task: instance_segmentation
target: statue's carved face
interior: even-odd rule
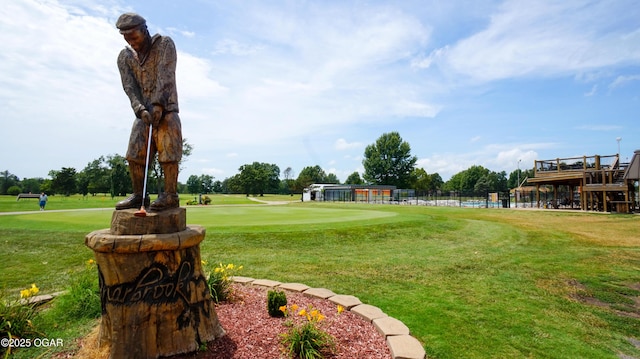
[[[125,40],[135,51],[139,53],[143,51],[145,46],[146,36],[145,32],[141,30],[134,30],[123,35]]]

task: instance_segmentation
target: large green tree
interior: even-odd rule
[[[90,193],[95,196],[96,193],[106,193],[110,191],[111,183],[109,164],[103,155],[94,160],[87,165],[77,176],[78,182],[78,190],[83,195]]]
[[[339,179],[336,174],[332,173],[328,173],[326,177],[325,178],[324,183],[331,184],[338,184],[340,183]]]
[[[419,191],[425,191],[429,190],[431,178],[423,168],[414,168],[411,178],[411,187]]]
[[[13,186],[17,185],[19,181],[19,178],[15,175],[11,173],[7,170],[0,172],[0,194],[5,195],[3,194],[7,194],[8,189]]]
[[[280,170],[277,165],[257,162],[253,162],[252,164],[245,164],[239,168],[239,174],[237,180],[242,192],[248,195],[252,194],[257,195],[262,195],[265,193],[277,193],[279,188],[280,180],[279,181]]]
[[[44,178],[24,178],[21,182],[21,186],[22,192],[27,193],[39,193],[42,191],[41,187],[44,182]]]
[[[514,188],[518,187],[518,179],[522,183],[525,179],[529,178],[533,178],[535,176],[535,172],[533,168],[524,170],[522,169],[517,169],[513,171],[509,174],[507,184],[508,188]],[[527,184],[523,183],[523,186]]]
[[[368,145],[365,149],[363,163],[365,170],[363,177],[369,183],[379,185],[394,185],[399,188],[405,188],[410,187],[411,181],[411,175],[418,158],[411,155],[411,149],[409,143],[403,140],[398,132],[391,132],[381,135],[374,144]]]
[[[76,172],[75,168],[71,168],[63,167],[60,171],[50,170],[49,175],[52,179],[52,188],[51,188],[54,192],[62,194],[66,196],[77,193]]]
[[[109,191],[112,197],[119,196],[123,196],[132,191],[132,186],[128,170],[128,166],[125,158],[120,155],[117,154],[113,155],[107,156],[107,162],[109,163],[110,171],[110,187]]]
[[[452,176],[450,180],[445,183],[444,189],[450,191],[460,191],[464,193],[470,193],[474,192],[478,194],[488,192],[498,192],[507,190],[507,185],[506,172],[494,172],[487,169],[482,166],[475,165]]]
[[[222,182],[222,192],[225,193],[242,193],[243,191],[242,187],[241,186],[239,178],[240,178],[240,174],[239,173],[227,178],[225,178]]]
[[[219,180],[213,181],[212,192],[217,193],[223,193],[224,191],[223,182]]]
[[[358,185],[364,184],[364,182],[357,171],[356,171],[349,175],[345,181],[345,184],[349,184]]]
[[[280,191],[284,194],[289,194],[293,190],[295,181],[293,178],[293,171],[291,167],[287,167],[283,172],[284,180],[281,184],[282,190]]]
[[[214,177],[210,175],[207,174],[203,174],[199,177],[202,188],[202,193],[209,194],[213,192]]]
[[[442,189],[444,182],[439,173],[434,173],[430,175],[429,188],[430,191],[434,191]]]
[[[303,169],[298,176],[296,180],[295,187],[295,192],[301,193],[303,189],[314,183],[326,183],[327,177],[325,171],[318,165],[313,166],[308,166]]]
[[[201,184],[199,180],[199,176],[195,175],[192,175],[187,179],[187,183],[186,183],[189,193],[194,194],[202,193],[202,189]]]

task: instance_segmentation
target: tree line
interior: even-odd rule
[[[428,192],[434,191],[475,193],[502,192],[517,186],[518,178],[533,177],[533,170],[516,170],[507,175],[505,171],[495,172],[481,166],[475,165],[452,176],[448,181],[444,182],[438,173],[429,174],[422,168],[416,167],[417,157],[412,155],[409,143],[403,140],[398,132],[383,133],[376,141],[365,148],[363,161],[364,173],[354,172],[347,177],[344,184],[392,185],[402,189],[412,189]],[[49,179],[41,178],[25,178],[21,180],[7,170],[0,172],[0,195],[16,195],[20,193],[37,193],[44,192],[51,194],[70,195],[74,194],[91,195],[106,193],[112,196],[123,196],[132,191],[126,159],[119,154],[100,157],[88,163],[86,167],[80,171],[70,167],[49,171]],[[278,194],[299,194],[312,183],[341,184],[335,173],[327,173],[318,165],[304,167],[295,179],[293,169],[289,166],[283,171],[275,164],[254,162],[238,167],[238,173],[221,181],[208,174],[191,175],[185,184],[179,183],[179,193],[203,194],[216,193],[237,193],[249,195]],[[152,164],[149,174],[150,180],[148,188],[151,193],[158,193],[162,187],[162,171],[156,160]],[[193,147],[185,140],[183,144],[183,161],[191,154]]]

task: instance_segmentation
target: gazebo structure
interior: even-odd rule
[[[567,186],[572,197],[568,199],[571,203],[578,199],[581,210],[604,211],[615,211],[621,213],[629,213],[638,207],[636,196],[636,183],[640,178],[640,150],[636,150],[630,163],[621,163],[619,154],[604,156],[599,155],[567,158],[559,158],[552,160],[535,160],[534,178],[528,178],[528,183],[536,186],[536,196],[537,206],[540,207],[540,186],[552,186],[554,196],[551,206],[557,209],[560,202],[568,200],[558,198],[558,187]]]

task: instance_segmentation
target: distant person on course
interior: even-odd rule
[[[143,186],[149,128],[152,124],[151,159],[156,153],[164,174],[164,191],[150,206],[143,204],[152,211],[159,211],[179,207],[179,198],[177,193],[178,165],[182,155],[182,135],[175,76],[177,58],[174,42],[170,37],[157,34],[150,36],[145,19],[140,15],[133,13],[124,13],[117,19],[116,26],[128,44],[119,54],[117,62],[123,88],[130,101],[135,116],[126,155],[129,167],[133,190],[133,195],[115,205],[117,210],[142,207],[143,197]],[[149,197],[144,195],[146,203]]]
[[[48,196],[43,192],[42,192],[39,198],[39,201],[40,211],[44,211],[45,209],[46,204],[48,200]]]

